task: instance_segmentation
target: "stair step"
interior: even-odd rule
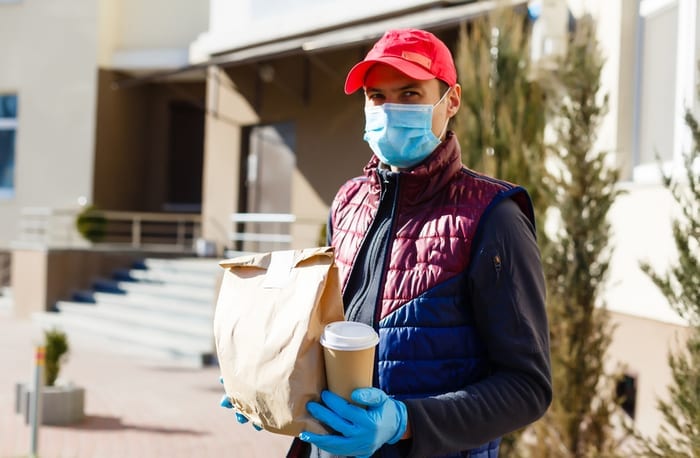
[[[135,269],[121,274],[124,281],[139,281],[149,283],[175,283],[181,285],[195,286],[209,288],[214,288],[217,283],[218,277],[213,273],[200,274],[200,273],[193,274],[189,272],[181,272],[157,269],[153,269],[141,270]],[[223,268],[220,272],[223,273]]]
[[[115,269],[112,274],[112,280],[119,281],[137,281],[136,277],[132,276],[132,271],[136,271],[138,269]]]
[[[104,304],[113,304],[150,310],[173,315],[181,314],[191,316],[199,316],[213,320],[214,306],[212,303],[205,303],[201,302],[177,300],[173,299],[130,292],[131,293],[123,295],[97,292],[94,296],[95,303]]]
[[[95,279],[92,284],[92,288],[96,291],[102,292],[106,292],[116,294],[125,294],[126,291],[120,288],[118,281],[101,278]]]
[[[173,272],[187,272],[192,274],[215,275],[222,270],[217,261],[210,258],[178,258],[174,259],[146,258],[143,263],[148,270],[157,270]]]
[[[182,345],[180,341],[171,337],[167,338],[151,331],[136,333],[131,327],[88,317],[76,316],[53,312],[40,312],[32,315],[32,320],[46,329],[57,327],[68,334],[69,339],[81,339],[89,337],[90,344],[102,345],[105,350],[134,356],[144,360],[156,361],[180,366],[193,367],[202,367],[210,363],[214,358],[213,346],[207,347]]]
[[[189,339],[192,343],[209,342],[213,339],[212,321],[207,319],[195,319],[191,316],[184,316],[172,314],[155,313],[147,310],[116,304],[87,304],[64,301],[59,301],[56,306],[62,314],[95,319],[102,319],[109,322],[127,325],[137,331],[146,330],[164,334],[170,334],[182,339]]]
[[[143,270],[147,269],[147,267],[145,261],[146,260],[141,259],[133,262],[131,266],[131,269],[136,269]]]
[[[120,294],[119,291],[123,291],[124,294],[131,293],[138,293],[181,300],[199,302],[204,302],[210,304],[213,302],[216,294],[213,287],[207,288],[202,288],[190,285],[181,285],[165,283],[161,284],[156,283],[136,282],[116,282],[117,289],[116,294]],[[99,291],[102,292],[112,292],[110,291]]]
[[[96,303],[95,295],[98,294],[92,290],[80,290],[73,292],[72,297],[72,301],[77,302],[92,304]],[[107,294],[105,293],[99,293],[102,294]]]
[[[110,278],[95,278],[90,290],[78,290],[72,296],[72,300],[56,302],[57,312],[45,312],[35,315],[35,320],[43,325],[63,327],[75,333],[76,338],[87,337],[107,343],[106,349],[124,350],[144,356],[151,355],[157,359],[199,366],[212,359],[214,354],[213,321],[218,282],[223,271],[216,260],[195,258],[176,258],[170,259],[149,258],[133,263],[127,268],[114,270]]]

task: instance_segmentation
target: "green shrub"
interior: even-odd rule
[[[54,329],[45,331],[45,380],[46,386],[53,386],[58,376],[62,364],[69,349],[68,339],[65,333],[54,328]]]
[[[76,221],[76,227],[79,233],[86,239],[91,242],[99,242],[104,238],[106,231],[107,220],[95,206],[86,206],[78,215]]]

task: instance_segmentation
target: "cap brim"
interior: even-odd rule
[[[398,57],[389,56],[385,56],[380,58],[365,60],[355,65],[349,72],[346,79],[344,88],[345,94],[350,94],[363,87],[366,73],[374,65],[378,63],[386,64],[405,74],[411,78],[418,80],[427,80],[437,78],[422,66]]]

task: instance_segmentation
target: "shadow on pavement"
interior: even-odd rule
[[[153,433],[171,434],[199,436],[210,434],[206,432],[188,429],[163,427],[157,426],[139,425],[122,423],[121,418],[117,417],[93,415],[86,415],[84,420],[81,423],[63,427],[84,430],[132,430]]]

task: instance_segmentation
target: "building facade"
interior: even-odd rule
[[[204,80],[201,75],[194,83],[184,75],[179,82],[140,89],[118,98],[110,83],[117,77],[180,67],[188,64],[188,46],[207,26],[208,5],[202,2],[182,0],[149,2],[100,0],[96,1],[76,0],[54,3],[27,0],[0,1],[0,96],[4,106],[0,119],[0,132],[4,132],[0,176],[0,247],[6,248],[18,235],[21,210],[28,207],[57,208],[76,208],[80,202],[96,203],[106,209],[163,211],[172,199],[176,204],[188,202],[169,190],[168,178],[183,174],[177,167],[166,167],[171,158],[179,153],[169,146],[168,123],[182,123],[192,117],[192,98],[202,107],[204,99]],[[203,124],[202,108],[196,114]]]
[[[291,229],[295,247],[316,246],[334,193],[341,183],[359,173],[371,154],[363,141],[362,95],[345,96],[342,89],[345,75],[387,28],[412,26],[429,29],[449,43],[456,43],[459,25],[496,8],[498,1],[355,0],[349,8],[347,0],[237,0],[153,0],[65,0],[59,3],[34,0],[0,0],[0,248],[7,248],[16,237],[23,207],[67,208],[77,206],[79,200],[109,210],[201,214],[202,236],[216,243],[218,253],[228,246],[232,212],[293,213],[297,218]],[[655,156],[660,156],[666,173],[681,171],[683,153],[692,147],[683,119],[686,108],[698,111],[697,64],[700,46],[696,0],[569,0],[566,4],[575,18],[588,13],[597,19],[599,40],[606,60],[602,79],[610,104],[597,147],[610,152],[623,171],[620,186],[626,190],[611,211],[615,249],[604,299],[618,325],[611,351],[610,365],[623,364],[637,387],[636,419],[644,433],[656,432],[662,419],[655,410],[656,396],[663,396],[670,377],[665,354],[686,327],[638,266],[643,259],[664,270],[674,258],[670,219],[679,211],[661,183]],[[541,50],[551,49],[569,15],[556,14],[564,0],[541,0],[542,18],[553,23],[535,41]]]

